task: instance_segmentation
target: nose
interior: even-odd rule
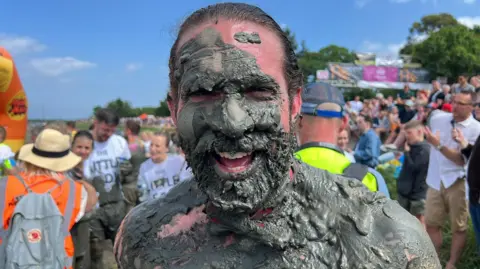
[[[226,135],[233,138],[238,138],[244,135],[245,132],[253,129],[254,123],[252,118],[247,111],[244,104],[243,99],[239,94],[233,94],[228,96],[227,96],[225,100],[222,105],[222,115],[224,126],[221,131]]]

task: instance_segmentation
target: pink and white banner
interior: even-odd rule
[[[398,80],[398,74],[399,72],[397,67],[385,66],[364,66],[363,69],[363,80],[365,81],[380,82],[397,82]]]

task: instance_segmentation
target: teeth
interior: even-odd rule
[[[247,153],[241,152],[233,154],[229,153],[222,152],[218,152],[218,153],[222,158],[231,159],[237,159],[242,158],[251,154],[252,153]]]

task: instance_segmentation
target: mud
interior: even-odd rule
[[[261,40],[259,34],[255,32],[251,33],[241,32],[234,34],[234,39],[241,43],[248,43],[257,44],[261,44]]]
[[[292,135],[284,132],[280,122],[280,109],[281,105],[280,88],[274,79],[261,71],[252,55],[224,42],[216,30],[208,28],[180,48],[175,74],[180,86],[179,93],[184,103],[177,116],[178,121],[177,125],[180,145],[185,152],[187,161],[196,175],[199,186],[208,196],[214,205],[225,210],[241,212],[252,212],[268,204],[273,204],[278,197],[281,187],[288,182],[288,170],[291,166],[293,145]],[[254,160],[250,169],[235,176],[224,174],[215,165],[215,152],[253,152]],[[210,99],[200,102],[194,101],[199,95]]]
[[[184,105],[177,114],[177,125],[181,145],[196,177],[181,183],[171,190],[165,198],[143,204],[131,211],[120,228],[114,249],[119,268],[128,269],[206,268],[323,269],[331,268],[358,269],[389,268],[441,268],[434,248],[421,223],[395,202],[387,199],[382,194],[369,192],[361,182],[334,175],[294,160],[293,155],[295,144],[294,135],[286,132],[280,121],[280,89],[274,79],[262,72],[251,55],[223,42],[219,33],[212,29],[207,29],[185,44],[179,51],[180,56],[175,68],[175,76],[179,83],[179,95]],[[221,172],[215,164],[215,151],[220,152],[254,152],[254,161],[247,171],[234,175]]]
[[[121,268],[263,268],[267,269],[290,268],[349,268],[353,269],[364,268],[441,268],[432,243],[420,223],[394,201],[387,199],[381,194],[369,192],[360,182],[333,175],[305,164],[297,163],[294,181],[287,185],[285,195],[271,213],[259,218],[253,218],[247,215],[223,211],[213,206],[194,180],[185,182],[178,186],[162,200],[156,200],[138,207],[128,216],[119,232],[119,239],[115,247],[116,258]],[[167,236],[159,236],[159,231],[176,226],[185,227],[178,219],[179,214],[188,217],[191,211],[198,215],[198,209],[206,205],[205,213],[210,221],[206,223],[201,215],[197,222],[187,221],[190,229]]]

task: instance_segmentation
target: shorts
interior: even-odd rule
[[[444,188],[443,183],[440,190],[429,188],[427,192],[426,206],[425,219],[427,226],[438,227],[442,227],[448,215],[450,219],[451,228],[452,232],[461,232],[466,231],[468,218],[468,209],[466,195],[465,178],[458,178],[455,183],[448,188]]]
[[[417,200],[412,200],[399,194],[398,195],[397,200],[400,205],[411,214],[414,216],[423,216],[425,213],[425,203],[426,205],[425,199]]]

